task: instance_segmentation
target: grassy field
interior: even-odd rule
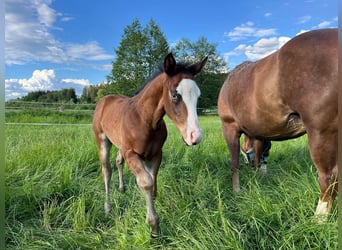
[[[326,225],[317,225],[313,215],[317,203],[319,192],[316,170],[310,159],[305,137],[283,142],[274,142],[269,161],[269,170],[266,176],[242,165],[240,174],[241,193],[232,193],[231,174],[228,161],[229,154],[221,132],[221,125],[218,117],[213,117],[201,117],[200,121],[204,135],[202,143],[194,147],[185,147],[176,128],[168,122],[169,136],[164,148],[164,155],[158,180],[158,196],[155,204],[161,220],[162,238],[151,240],[149,227],[145,222],[145,201],[135,182],[135,178],[125,166],[124,175],[126,186],[126,194],[119,193],[116,167],[113,172],[111,200],[113,204],[113,210],[111,216],[104,216],[103,206],[104,198],[104,189],[98,157],[91,126],[59,126],[5,125],[6,141],[6,249],[13,249],[337,249],[338,240],[337,211],[336,203]],[[113,163],[116,150],[112,150]],[[6,122],[12,121],[6,116]]]

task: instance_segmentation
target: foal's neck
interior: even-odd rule
[[[165,114],[164,103],[163,98],[163,94],[165,82],[166,79],[165,74],[160,74],[145,86],[143,90],[139,94],[134,97],[135,101],[135,105],[137,110],[140,115],[140,118],[148,124],[154,129],[156,129],[159,121],[162,119]]]

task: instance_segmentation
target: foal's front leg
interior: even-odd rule
[[[128,166],[136,177],[137,183],[140,189],[143,193],[145,197],[147,208],[147,212],[146,219],[147,217],[147,222],[151,227],[151,237],[157,237],[160,231],[159,226],[159,218],[155,210],[154,205],[153,193],[154,191],[154,179],[152,175],[145,169],[141,159],[134,151],[130,150],[124,152],[125,158]]]
[[[149,161],[145,161],[145,163],[146,169],[151,176],[153,180],[153,187],[152,192],[153,198],[155,201],[157,194],[157,177],[159,168],[161,163],[162,157],[162,152],[160,149],[160,151],[153,159]]]

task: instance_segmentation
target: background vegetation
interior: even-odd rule
[[[104,190],[97,150],[94,140],[91,126],[66,125],[62,126],[22,125],[6,125],[6,175],[5,179],[6,203],[6,249],[337,249],[337,206],[335,205],[327,223],[319,226],[313,216],[318,199],[319,191],[316,171],[310,159],[305,136],[289,141],[273,143],[269,163],[269,171],[265,176],[241,164],[241,193],[232,193],[228,151],[221,133],[221,125],[218,116],[199,117],[204,136],[202,143],[194,147],[184,147],[178,132],[172,123],[166,118],[169,131],[168,139],[164,147],[164,155],[160,172],[156,207],[161,219],[162,237],[156,240],[151,240],[149,227],[145,222],[145,201],[130,171],[125,167],[124,176],[127,191],[123,194],[119,193],[117,172],[114,166],[111,198],[113,209],[111,215],[106,217],[103,210]],[[112,163],[115,158],[115,149],[112,149]],[[55,116],[55,121],[66,118]]]
[[[197,105],[201,108],[210,108],[217,105],[217,99],[219,90],[228,74],[228,68],[226,63],[222,57],[220,57],[217,51],[217,45],[208,41],[205,37],[201,37],[196,41],[191,41],[186,38],[181,39],[173,48],[169,45],[165,36],[153,19],[144,27],[142,27],[139,20],[135,19],[131,24],[126,26],[123,32],[120,44],[115,50],[115,59],[112,63],[112,69],[107,76],[106,81],[98,84],[84,87],[80,97],[76,96],[74,89],[66,89],[50,91],[37,91],[33,92],[15,101],[34,102],[46,102],[82,104],[89,103],[95,103],[103,96],[109,94],[115,94],[131,96],[138,90],[163,61],[166,55],[171,51],[175,56],[177,61],[182,61],[197,62],[208,56],[208,61],[201,74],[199,74],[196,80],[201,90],[201,97]],[[13,103],[7,102],[6,106],[13,105]]]

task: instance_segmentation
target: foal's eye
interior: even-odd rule
[[[171,92],[171,97],[173,102],[178,102],[179,101],[181,96],[175,91]]]

